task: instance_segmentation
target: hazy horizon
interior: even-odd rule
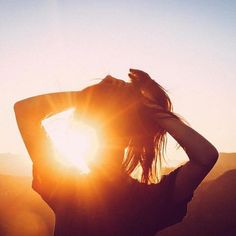
[[[0,175],[20,176],[31,177],[32,177],[32,163],[29,157],[11,153],[0,153]],[[217,176],[224,173],[226,171],[224,170],[236,169],[236,152],[232,152],[234,153],[221,153],[219,154],[219,158],[215,166],[211,172],[208,175],[207,179],[212,179],[212,175],[213,177],[217,172]],[[168,166],[163,166],[164,168],[164,173],[168,172],[176,166]]]
[[[236,205],[235,199],[236,197],[236,190],[235,185],[236,181],[236,161],[235,163],[236,153],[232,155],[228,155],[218,161],[215,166],[196,191],[192,200],[188,206],[188,213],[184,220],[180,223],[167,228],[155,235],[169,236],[178,235],[197,235],[201,236],[210,235],[220,236],[225,235],[235,235],[236,231],[235,225],[236,213],[235,209]],[[53,234],[54,218],[53,213],[38,194],[34,192],[31,186],[31,177],[26,177],[12,176],[0,174],[1,183],[0,188],[2,194],[0,194],[0,235],[19,235],[19,228],[22,235],[49,236]],[[0,169],[3,167],[0,162]]]

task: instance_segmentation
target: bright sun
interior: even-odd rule
[[[72,166],[76,167],[83,173],[90,173],[89,165],[95,158],[98,148],[98,139],[97,134],[95,128],[91,127],[88,123],[80,121],[75,121],[73,118],[73,114],[75,110],[73,108],[57,114],[47,119],[43,120],[42,124],[46,130],[47,133],[53,142],[53,143],[58,154],[58,158],[60,162],[68,166]]]

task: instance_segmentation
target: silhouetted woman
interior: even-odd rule
[[[25,144],[33,163],[33,189],[39,193],[55,213],[56,222],[54,235],[59,236],[93,235],[110,236],[138,235],[143,236],[153,235],[164,228],[181,221],[186,214],[188,203],[191,199],[194,191],[214,165],[218,157],[218,153],[215,147],[173,113],[170,99],[162,87],[153,80],[143,71],[130,69],[131,84],[108,76],[99,83],[76,92],[63,92],[43,95],[30,98],[15,103],[15,110],[18,126]],[[59,164],[53,154],[53,147],[41,123],[46,118],[70,107],[75,107],[79,117],[91,119],[95,121],[103,135],[103,143],[98,152],[96,160],[90,167],[91,173],[87,175],[82,175]],[[162,157],[167,131],[183,147],[189,158],[188,162],[165,176],[160,176],[161,171],[159,163]],[[139,166],[143,169],[140,182],[129,176]]]

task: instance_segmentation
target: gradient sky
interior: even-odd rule
[[[0,0],[0,152],[26,153],[16,126],[13,110],[13,105],[17,100],[43,93],[58,91],[80,89],[98,78],[102,78],[108,74],[127,80],[128,68],[137,68],[147,71],[151,76],[168,90],[174,104],[174,110],[183,116],[198,131],[209,139],[217,147],[219,151],[230,152],[236,151],[235,141],[236,137],[236,111],[235,107],[236,97],[236,1],[229,1],[207,0],[203,1],[153,0],[86,1],[34,0],[8,1]]]

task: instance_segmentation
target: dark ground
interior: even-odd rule
[[[236,153],[230,154],[222,154],[212,172],[207,176],[205,180],[196,191],[193,199],[188,207],[188,214],[182,222],[166,229],[156,235],[159,236],[196,236],[236,236]],[[35,192],[31,188],[31,177],[20,177],[8,175],[0,175],[0,236],[17,236],[21,235],[28,236],[52,236],[54,220],[53,213]]]

